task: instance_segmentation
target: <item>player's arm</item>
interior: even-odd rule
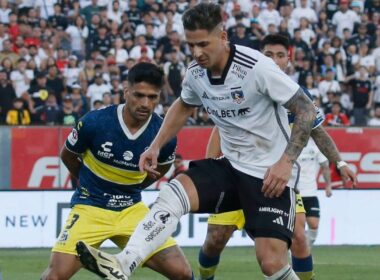
[[[162,125],[157,135],[148,149],[140,156],[139,167],[141,172],[147,171],[149,175],[154,177],[160,176],[159,172],[155,170],[157,167],[157,159],[161,148],[173,138],[186,123],[188,117],[192,114],[194,107],[185,103],[180,97],[171,105],[165,117]]]
[[[330,173],[329,162],[327,161],[323,161],[325,162],[320,163],[321,169],[322,174],[326,183],[325,192],[327,197],[331,197],[332,193],[331,177]]]
[[[301,88],[299,87],[296,92],[284,105],[289,111],[295,115],[293,126],[289,141],[283,154],[277,162],[269,168],[264,176],[262,192],[263,192],[265,197],[279,197],[284,190],[290,178],[293,165],[296,161],[299,155],[309,139],[313,124],[315,119],[316,113],[314,105]]]
[[[306,145],[311,133],[314,122],[316,115],[315,106],[300,87],[292,98],[284,104],[287,109],[295,115],[293,126],[288,144],[285,150],[283,157],[285,160],[290,162],[294,164],[302,150]]]
[[[79,172],[81,164],[78,154],[76,154],[70,151],[65,147],[67,146],[63,146],[60,154],[62,162],[63,162],[73,177],[74,176],[75,178],[79,178]]]
[[[312,138],[323,155],[331,162],[337,165],[338,163],[343,162],[340,155],[338,150],[332,138],[327,132],[323,126],[319,126],[311,131],[311,136]],[[356,177],[354,173],[346,164],[338,168],[341,175],[344,185],[349,181],[353,181],[353,186],[356,187],[358,182]]]
[[[206,149],[206,158],[216,158],[220,156],[221,154],[221,147],[220,140],[219,129],[215,126],[214,126],[211,133]]]

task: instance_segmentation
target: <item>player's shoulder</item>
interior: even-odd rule
[[[235,48],[233,60],[234,62],[252,70],[256,70],[261,68],[269,63],[270,64],[274,63],[271,59],[264,55],[259,51],[252,48],[240,45],[234,45],[234,50]]]
[[[113,122],[109,120],[112,118],[117,117],[117,113],[116,112],[118,105],[112,105],[105,108],[90,111],[83,116],[80,121],[84,122],[87,124],[99,125],[103,123],[111,123]]]
[[[185,74],[187,79],[191,79],[196,80],[203,77],[207,74],[207,70],[203,68],[194,60],[192,62],[191,61],[187,67],[186,72]]]

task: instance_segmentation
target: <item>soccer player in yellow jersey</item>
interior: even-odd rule
[[[91,111],[82,118],[68,137],[61,153],[62,160],[72,175],[78,178],[80,183],[73,196],[71,202],[72,209],[54,247],[53,247],[49,266],[43,274],[42,280],[61,279],[70,279],[82,266],[77,256],[76,246],[79,241],[84,241],[97,248],[106,240],[110,240],[123,249],[138,224],[150,209],[141,201],[141,191],[156,180],[148,178],[146,173],[140,173],[138,163],[140,156],[151,143],[161,126],[163,119],[153,112],[160,99],[160,92],[163,84],[164,72],[152,63],[140,63],[131,68],[128,75],[128,87],[124,93],[126,104],[113,105],[103,109]],[[173,239],[169,237],[163,245],[142,261],[144,265],[171,279],[193,279],[191,269],[182,252]],[[160,175],[156,179],[165,174],[174,160],[176,145],[176,138],[172,138],[162,150],[158,159]],[[109,266],[102,266],[101,276],[107,279],[114,277],[121,280],[126,278]],[[85,267],[93,272],[96,268],[91,264]],[[166,219],[160,214],[159,219]],[[146,229],[152,226],[146,224]]]

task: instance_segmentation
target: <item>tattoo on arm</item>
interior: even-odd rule
[[[323,126],[320,126],[311,131],[311,136],[312,138],[323,155],[325,155],[329,162],[335,163],[341,160],[341,158],[338,150],[334,142]]]
[[[285,153],[293,163],[295,162],[305,145],[306,145],[311,133],[312,127],[316,114],[314,106],[310,99],[306,95],[300,87],[295,95],[284,105],[289,111],[295,114],[295,118],[289,142],[286,148]]]
[[[321,168],[322,174],[326,183],[327,184],[331,184],[331,178],[329,166],[328,161],[321,163]]]

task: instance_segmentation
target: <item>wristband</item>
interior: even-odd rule
[[[342,167],[347,166],[348,166],[347,162],[343,161],[338,161],[337,163],[336,161],[336,166],[339,171]]]

